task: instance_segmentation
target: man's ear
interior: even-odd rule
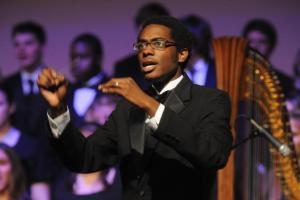
[[[180,50],[178,54],[178,61],[179,63],[183,63],[188,59],[189,53],[188,49],[184,48],[185,49]]]

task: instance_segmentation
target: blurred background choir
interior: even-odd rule
[[[11,33],[11,38],[19,64],[19,69],[15,74],[1,78],[0,93],[0,199],[16,200],[23,199],[44,200],[53,199],[57,200],[68,199],[90,199],[107,200],[120,199],[121,187],[118,166],[106,170],[88,174],[76,174],[65,169],[48,143],[43,130],[47,121],[47,106],[39,94],[36,80],[41,69],[47,66],[43,58],[44,54],[44,47],[47,42],[47,37],[42,25],[32,21],[23,21],[12,26]],[[105,95],[97,90],[98,85],[107,81],[110,77],[102,71],[103,56],[105,51],[102,47],[100,38],[93,33],[83,32],[72,40],[69,49],[70,71],[74,80],[70,85],[67,101],[76,125],[81,129],[84,136],[89,137],[96,128],[103,125],[115,107],[118,97]],[[192,32],[197,41],[194,46],[193,53],[186,69],[186,73],[195,84],[211,87],[216,87],[215,65],[211,47],[213,38],[213,33],[209,22],[201,16],[194,14],[189,14],[181,18],[182,23]],[[279,71],[273,64],[272,67],[282,84],[291,118],[291,122],[296,149],[300,154],[300,50],[296,56],[293,68],[295,76],[291,77]],[[241,28],[241,35],[248,39],[250,47],[256,50],[268,60],[277,44],[277,32],[272,23],[264,19],[253,19]],[[133,77],[140,86],[145,89],[148,85],[139,69],[139,63],[135,54],[131,54],[118,60],[114,64],[114,73],[111,77]],[[135,15],[134,22],[137,31],[144,20],[153,15],[171,15],[170,11],[162,5],[157,3],[150,3],[141,7]]]

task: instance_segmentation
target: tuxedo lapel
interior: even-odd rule
[[[131,148],[135,150],[139,153],[142,154],[144,153],[145,137],[145,112],[141,109],[136,107],[132,107],[130,112],[129,130],[130,140]]]
[[[166,107],[172,110],[177,113],[181,112],[184,107],[184,102],[189,100],[191,97],[191,89],[192,83],[189,79],[186,74],[184,74],[184,78],[182,80],[178,85],[170,94],[164,104]]]
[[[184,107],[184,105],[182,101],[174,91],[172,91],[168,97],[164,104],[165,104],[165,106],[177,113],[179,113]]]

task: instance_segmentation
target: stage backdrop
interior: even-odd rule
[[[0,0],[0,65],[3,76],[7,76],[18,69],[18,64],[14,56],[10,35],[10,31],[13,24],[23,20],[34,20],[44,25],[48,35],[48,42],[45,54],[45,59],[46,63],[59,69],[70,78],[68,52],[70,41],[77,35],[83,32],[91,32],[97,34],[102,40],[105,52],[103,64],[106,72],[111,74],[113,69],[112,67],[114,62],[130,53],[132,48],[132,44],[135,39],[136,31],[134,26],[133,19],[138,8],[149,1],[145,0],[128,0],[126,1],[114,0],[103,1],[99,0],[30,0]],[[180,17],[190,14],[196,14],[205,18],[211,23],[213,30],[215,36],[232,35],[239,35],[244,24],[250,19],[259,17],[267,19],[274,23],[278,31],[279,38],[277,47],[271,59],[273,64],[288,74],[292,74],[292,64],[296,53],[300,46],[300,28],[299,24],[300,16],[300,0],[294,0],[279,1],[269,0],[255,0],[251,1],[241,0],[201,0],[197,1],[193,0],[164,0],[156,1],[165,5],[175,17]]]

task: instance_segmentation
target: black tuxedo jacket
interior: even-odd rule
[[[59,138],[55,139],[49,131],[52,144],[59,153],[62,160],[69,169],[80,172],[89,172],[103,169],[116,163],[120,164],[124,198],[129,200],[140,199],[198,199],[210,199],[211,193],[215,180],[215,174],[216,170],[225,166],[229,155],[232,142],[232,138],[229,125],[230,111],[230,104],[228,96],[225,92],[194,85],[185,75],[183,79],[171,93],[165,103],[165,109],[157,130],[146,136],[145,148],[143,153],[138,153],[137,144],[143,143],[142,135],[146,132],[144,111],[125,100],[121,100],[105,125],[86,140],[70,122]]]
[[[45,130],[44,129],[44,125],[47,119],[46,115],[47,103],[43,99],[40,93],[35,94],[32,96],[25,95],[23,92],[22,85],[21,74],[22,73],[18,72],[5,79],[3,83],[8,89],[12,92],[16,106],[16,110],[13,116],[13,124],[20,130],[24,133],[26,133],[36,137],[44,136],[45,135],[41,132]]]

